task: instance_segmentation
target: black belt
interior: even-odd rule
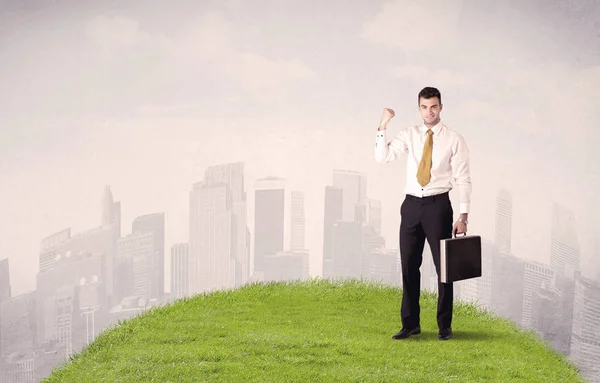
[[[436,200],[437,199],[449,199],[449,192],[445,192],[439,194],[421,197],[419,197],[409,194],[406,195],[406,199],[416,201],[423,201],[432,202]]]

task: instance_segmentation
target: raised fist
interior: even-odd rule
[[[395,116],[395,112],[392,109],[388,108],[384,108],[382,116],[380,122],[380,127],[385,128],[388,122]]]

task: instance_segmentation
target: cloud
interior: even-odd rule
[[[436,70],[428,69],[422,66],[412,65],[400,65],[392,68],[391,72],[392,76],[416,82],[420,84],[429,84],[433,86],[441,88],[471,86],[474,80],[473,77],[464,75],[445,69],[438,69]]]
[[[362,37],[371,42],[400,48],[410,53],[418,53],[430,50],[452,50],[458,42],[458,25],[461,8],[461,1],[454,1],[451,5],[448,1],[440,0],[429,0],[426,5],[409,0],[395,0],[385,3],[373,19],[365,23],[362,30]]]
[[[104,54],[108,54],[118,49],[153,49],[158,51],[163,60],[171,63],[173,75],[178,82],[190,82],[197,81],[198,85],[206,86],[207,81],[220,89],[230,89],[234,92],[241,91],[257,99],[264,100],[266,96],[271,100],[276,99],[289,89],[308,80],[315,78],[316,72],[298,58],[270,58],[253,51],[246,51],[237,45],[243,31],[225,18],[221,12],[210,12],[201,17],[182,33],[174,37],[167,37],[162,34],[151,34],[140,29],[136,20],[120,17],[111,18],[99,17],[92,19],[86,27],[86,33],[89,38],[100,46]],[[229,87],[228,81],[232,82],[234,88]]]
[[[236,79],[243,88],[260,97],[268,97],[273,96],[278,90],[287,88],[291,86],[295,83],[299,83],[313,78],[317,75],[310,67],[298,59],[282,60],[271,60],[257,54],[251,53],[240,53],[236,55],[236,61],[228,66],[229,71],[229,75]]]
[[[221,12],[211,12],[199,18],[191,27],[185,29],[184,34],[174,39],[162,39],[160,42],[162,48],[167,55],[185,60],[204,60],[219,61],[230,60],[235,50],[234,43],[238,33],[235,25],[224,18]]]
[[[96,16],[86,23],[84,29],[84,33],[91,41],[100,46],[102,53],[105,58],[112,59],[116,49],[128,48],[149,40],[151,36],[141,31],[136,20],[122,16],[109,17],[103,16]]]

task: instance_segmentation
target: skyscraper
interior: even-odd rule
[[[290,249],[293,251],[297,251],[304,250],[305,246],[305,224],[304,201],[304,193],[300,191],[292,191],[291,196],[291,230]]]
[[[265,271],[265,257],[271,255],[275,255],[284,249],[284,216],[285,182],[283,179],[275,177],[269,177],[256,180],[255,185],[255,218],[254,233],[255,237],[254,248],[254,272],[260,278],[261,273]]]
[[[324,215],[323,238],[323,278],[327,279],[332,277],[333,267],[333,232],[334,224],[342,219],[343,201],[343,190],[332,186],[326,186],[325,189]]]
[[[373,199],[368,199],[367,208],[367,219],[366,221],[369,226],[373,227],[376,233],[381,234],[381,228],[382,212],[381,201]]]
[[[366,207],[366,176],[356,171],[348,170],[333,170],[333,181],[332,186],[336,187],[343,190],[343,200],[342,221],[347,222],[353,222],[357,221],[362,222],[365,220],[365,212],[363,211]],[[362,212],[361,217],[356,216],[357,211]]]
[[[496,198],[495,230],[495,240],[500,254],[511,255],[512,222],[512,196],[506,189],[501,189]]]
[[[121,237],[121,204],[119,201],[115,202],[113,196],[110,186],[106,184],[102,204],[102,217],[101,228],[112,227],[112,236],[111,243],[112,249],[106,253],[105,268],[105,275],[104,280],[106,284],[106,288],[107,296],[112,297],[114,286],[113,276],[114,264],[114,256],[116,249],[117,240]]]
[[[0,260],[0,304],[5,301],[11,298],[11,290],[10,279],[9,266],[9,262],[8,258],[4,258],[6,259]]]
[[[1,359],[3,355],[2,354],[2,317],[3,319],[2,310],[2,306],[3,302],[8,301],[11,297],[11,290],[9,268],[9,264],[8,257],[0,261],[0,364],[2,363]],[[0,380],[2,377],[0,375]]]
[[[176,243],[171,248],[171,293],[174,298],[177,299],[185,297],[189,295],[189,277],[190,273],[189,262],[189,243]]]
[[[190,232],[190,255],[192,259],[193,271],[192,278],[193,294],[224,288],[233,287],[233,278],[230,273],[235,271],[232,254],[232,221],[231,200],[227,185],[206,182],[195,184],[191,196],[191,202],[190,217],[191,221]]]
[[[235,286],[240,286],[248,281],[250,274],[250,238],[247,219],[247,193],[245,189],[244,162],[236,162],[208,167],[205,173],[205,180],[209,185],[228,184],[228,193],[230,193],[232,217],[231,250],[231,254],[234,264],[234,282]]]
[[[578,276],[575,281],[572,334],[570,357],[581,369],[584,374],[589,377],[596,376],[600,376],[600,323],[598,320],[598,312],[600,312],[600,284],[589,279]]]
[[[567,276],[572,277],[574,272],[580,271],[580,251],[577,237],[575,217],[573,213],[557,203],[554,203],[552,210],[552,221],[550,266],[557,276]]]
[[[121,204],[119,201],[115,202],[113,196],[110,186],[106,184],[103,197],[102,206],[102,226],[109,226],[114,225],[117,238],[121,236]]]
[[[246,212],[246,193],[244,189],[244,176],[243,163],[239,162],[208,167],[206,171],[204,180],[193,185],[193,189],[190,193],[190,228],[189,245],[190,267],[190,294],[216,289],[238,286],[246,282],[249,276],[248,235]]]
[[[555,287],[555,275],[548,265],[537,262],[526,262],[525,266],[522,315],[521,325],[527,328],[532,328],[535,323],[532,313],[532,303],[535,297],[543,288],[547,288],[553,291]]]
[[[132,224],[132,234],[153,233],[153,242],[151,280],[151,298],[162,298],[164,294],[164,273],[165,233],[165,217],[163,212],[139,216],[135,218]]]

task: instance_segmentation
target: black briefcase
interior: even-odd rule
[[[457,237],[454,232],[454,238],[442,239],[440,245],[440,281],[443,283],[450,283],[458,281],[480,277],[482,276],[481,236],[477,235],[465,235]]]

